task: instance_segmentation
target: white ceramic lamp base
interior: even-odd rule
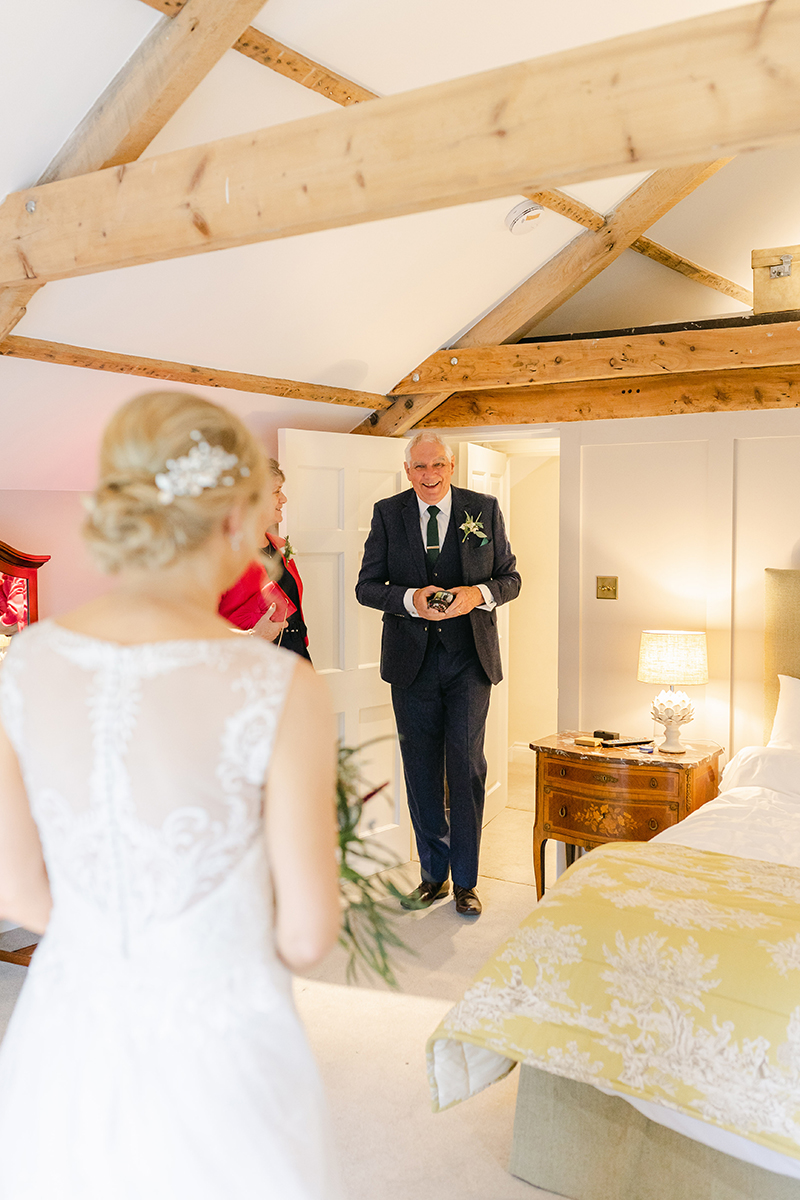
[[[693,706],[686,694],[681,692],[663,690],[653,701],[651,712],[653,719],[665,726],[666,739],[657,749],[659,753],[676,754],[685,753],[686,748],[680,741],[680,726],[693,720],[694,714]]]

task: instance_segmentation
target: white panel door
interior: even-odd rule
[[[483,824],[489,823],[506,805],[508,796],[508,669],[509,614],[507,605],[502,605],[497,611],[503,678],[500,684],[493,687],[486,728],[485,749],[487,764],[486,799]],[[510,503],[510,486],[507,455],[490,449],[469,443],[461,443],[457,449],[456,477],[459,486],[496,496],[508,526]]]
[[[285,528],[293,545],[304,587],[303,608],[309,632],[309,648],[316,670],[329,684],[341,738],[348,747],[371,743],[361,756],[365,781],[374,786],[388,782],[386,789],[366,805],[361,832],[391,851],[402,863],[410,859],[411,833],[389,687],[379,676],[381,612],[357,604],[354,591],[375,503],[407,486],[403,469],[404,440],[288,429],[279,431],[280,464],[286,476]]]

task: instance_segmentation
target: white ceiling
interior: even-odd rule
[[[548,211],[528,236],[510,237],[503,218],[518,196],[48,284],[33,300],[17,334],[207,366],[384,392],[428,354],[451,341],[582,230],[575,224]],[[366,0],[270,0],[254,23],[265,32],[383,95],[661,24],[665,7],[660,0],[614,0],[603,6],[584,0],[550,7],[522,0],[413,0],[393,5]],[[31,184],[159,16],[138,0],[41,0],[35,5],[0,5],[0,196]],[[140,379],[0,358],[0,488],[80,488],[89,485],[98,431],[114,406],[144,387]],[[800,218],[795,201],[800,183],[800,149],[792,147],[741,156],[654,226],[650,236],[749,287],[751,248],[800,242]],[[146,151],[155,154],[330,110],[333,103],[230,50]],[[539,327],[543,333],[571,332],[743,311],[740,305],[629,252]],[[364,418],[361,409],[199,389],[246,414],[272,447],[279,425],[348,431]],[[599,210],[608,210],[641,179],[642,175],[579,185],[571,190]],[[668,14],[673,21],[732,6],[724,0],[672,0]]]

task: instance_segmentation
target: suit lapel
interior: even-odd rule
[[[451,524],[457,537],[463,579],[465,584],[471,584],[470,571],[470,552],[469,539],[464,540],[463,533],[460,528],[466,517],[466,500],[462,489],[451,487],[452,499]]]
[[[421,532],[419,507],[416,494],[412,488],[407,495],[402,511],[403,519],[407,534],[414,571],[421,580],[427,580],[427,562]]]

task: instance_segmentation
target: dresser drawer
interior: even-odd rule
[[[563,792],[556,788],[545,787],[543,799],[543,828],[546,835],[570,842],[579,842],[583,839],[618,840],[648,840],[665,829],[677,823],[679,818],[679,802],[665,800],[648,803],[646,799],[633,803],[597,797],[593,798],[576,795],[575,791]]]
[[[660,765],[642,766],[611,762],[587,763],[569,761],[556,757],[546,757],[544,761],[543,783],[570,788],[570,792],[596,796],[600,788],[604,796],[616,795],[625,796],[654,796],[677,799],[680,795],[681,777],[680,773]]]

